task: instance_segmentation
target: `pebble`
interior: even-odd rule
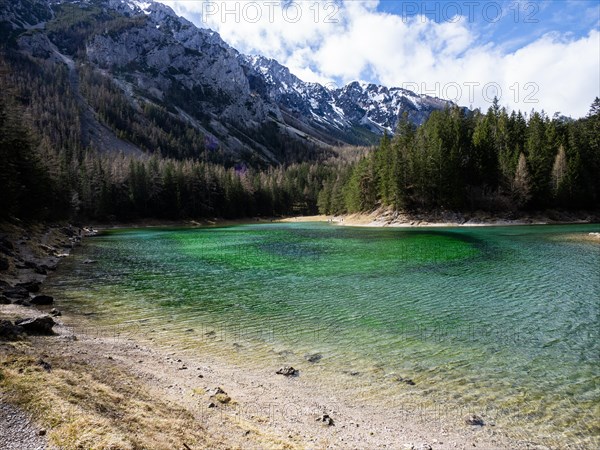
[[[322,423],[327,426],[334,426],[334,422],[332,418],[327,414],[324,414],[315,420]]]
[[[286,376],[297,376],[298,374],[298,370],[290,366],[285,366],[280,368],[280,369],[276,371],[276,374],[278,374]]]
[[[465,423],[468,425],[479,426],[483,426],[484,422],[482,418],[476,415],[470,415],[465,418]]]

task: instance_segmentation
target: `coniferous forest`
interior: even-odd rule
[[[600,203],[600,98],[594,101],[587,117],[577,120],[556,116],[551,118],[542,112],[508,112],[494,103],[486,113],[457,108],[434,112],[422,126],[416,127],[403,117],[394,136],[384,136],[376,149],[305,149],[295,141],[270,143],[284,155],[281,165],[267,165],[262,161],[232,157],[206,145],[206,139],[197,130],[173,119],[165,108],[148,105],[142,113],[132,108],[111,81],[82,66],[77,82],[87,103],[96,109],[100,121],[122,139],[144,150],[141,154],[128,154],[86,145],[82,137],[83,122],[70,75],[64,66],[32,61],[21,55],[2,54],[0,90],[0,177],[2,181],[1,216],[40,219],[78,218],[99,220],[172,219],[215,217],[236,218],[260,216],[315,214],[341,214],[387,207],[399,210],[483,210],[492,212],[537,209],[596,209]]]
[[[575,120],[559,117],[549,118],[546,114],[533,111],[526,117],[520,112],[509,113],[495,102],[485,114],[477,110],[471,113],[457,108],[433,113],[421,127],[416,128],[405,120],[401,121],[394,137],[384,136],[378,148],[366,156],[335,180],[328,180],[319,194],[319,207],[322,213],[332,213],[369,211],[383,205],[398,210],[431,209],[505,211],[515,210],[561,208],[566,209],[597,208],[600,203],[600,99],[596,98],[586,118]]]

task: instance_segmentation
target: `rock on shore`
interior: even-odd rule
[[[84,236],[94,234],[96,231],[70,225],[22,225],[17,221],[14,223],[0,223],[0,304],[8,304],[12,303],[24,306],[41,305],[50,305],[54,304],[54,298],[42,293],[42,284],[49,272],[54,271],[62,257],[67,256],[72,249],[79,244]]]

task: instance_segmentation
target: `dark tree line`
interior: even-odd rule
[[[143,218],[157,218],[172,219],[214,217],[235,218],[263,216],[311,214],[315,212],[319,185],[329,168],[307,163],[298,164],[261,171],[243,166],[228,168],[199,161],[166,159],[156,156],[146,159],[131,157],[100,157],[90,152],[77,167],[76,185],[73,190],[72,207],[78,216],[105,219],[129,220]]]
[[[146,218],[175,219],[213,217],[235,218],[263,216],[311,214],[317,212],[317,199],[320,186],[334,167],[328,164],[303,163],[260,170],[241,164],[228,168],[222,165],[191,159],[171,159],[156,155],[143,157],[109,153],[102,154],[92,149],[74,151],[56,151],[51,147],[45,147],[41,138],[26,124],[30,122],[21,107],[7,102],[3,96],[0,106],[0,177],[2,184],[0,199],[0,220],[12,217],[39,219],[80,218],[103,220],[132,220]]]
[[[534,208],[597,208],[600,204],[600,99],[596,98],[587,117],[576,121],[558,117],[550,118],[542,112],[534,112],[527,118],[519,112],[508,113],[495,102],[485,115],[479,112],[468,113],[458,108],[433,112],[428,120],[418,129],[403,118],[394,137],[384,136],[378,148],[350,168],[338,171],[335,180],[326,182],[319,196],[319,210],[326,214],[367,211],[380,207],[409,210],[442,208],[458,210],[484,209],[490,211],[501,211]]]
[[[44,158],[44,155],[37,151],[31,131],[23,125],[23,117],[16,113],[15,106],[0,101],[0,216],[30,217],[30,211],[36,211],[35,215],[46,216],[54,206],[60,208],[62,199],[54,195],[57,191],[55,181],[49,173],[49,160]]]

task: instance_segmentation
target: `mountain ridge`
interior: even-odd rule
[[[69,69],[79,72],[89,69],[118,87],[132,110],[137,111],[141,129],[147,118],[144,112],[148,105],[166,109],[170,119],[204,136],[204,147],[216,147],[233,159],[254,161],[260,164],[277,164],[294,158],[293,152],[314,154],[337,145],[367,145],[376,143],[383,133],[393,133],[403,113],[415,124],[423,123],[432,111],[454,106],[451,102],[414,93],[404,89],[354,82],[340,88],[330,89],[317,83],[305,83],[276,61],[262,56],[243,55],[224,41],[216,31],[196,26],[164,4],[150,0],[20,0],[11,3],[3,0],[2,33],[10,35],[19,51],[37,58],[61,64],[73,61]],[[131,144],[148,151],[148,146],[129,136],[121,140],[124,148]],[[114,130],[116,134],[127,134],[126,130]],[[98,108],[90,104],[98,118]],[[102,122],[104,128],[112,126]]]

